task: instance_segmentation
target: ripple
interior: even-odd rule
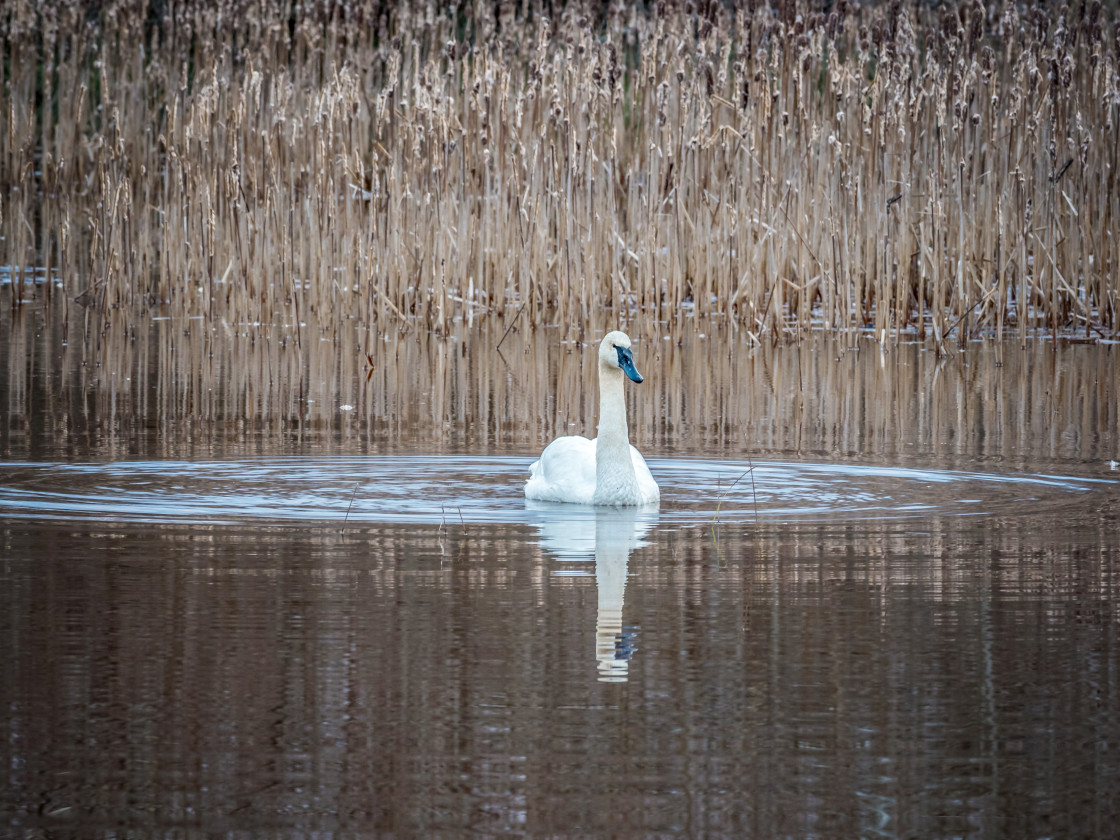
[[[83,464],[26,462],[0,463],[0,517],[60,520],[95,519],[114,522],[197,523],[344,521],[351,523],[533,523],[595,519],[592,507],[528,504],[521,493],[531,458],[446,456],[365,456],[350,458],[269,458],[220,461],[131,461]],[[939,515],[963,516],[999,513],[1073,500],[1085,492],[1118,486],[1115,480],[1047,475],[925,470],[891,467],[770,461],[754,462],[654,459],[648,462],[663,491],[658,519],[662,524],[787,519],[876,519]]]

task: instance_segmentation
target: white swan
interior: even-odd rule
[[[628,506],[659,503],[660,492],[641,454],[629,444],[623,388],[624,375],[639,384],[643,379],[634,366],[630,337],[619,331],[612,331],[605,336],[599,347],[600,413],[597,438],[593,441],[581,436],[566,436],[558,438],[548,445],[540,458],[530,466],[531,475],[525,486],[526,499],[581,504]]]

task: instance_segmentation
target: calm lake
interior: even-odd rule
[[[659,510],[595,509],[524,501],[528,464],[556,434],[593,433],[597,406],[593,344],[613,323],[588,331],[463,324],[451,335],[225,324],[106,321],[59,303],[0,316],[0,836],[375,837],[1114,837],[1120,810],[1120,345],[1033,339],[1028,343],[904,344],[884,350],[866,336],[790,338],[777,347],[755,347],[744,333],[700,319],[673,330],[639,319],[626,324],[645,383],[626,388],[631,435],[662,488]]]

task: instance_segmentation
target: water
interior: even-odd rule
[[[0,767],[0,836],[306,836],[1111,837],[1120,814],[1120,480],[1115,347],[1038,342],[1025,349],[979,343],[944,359],[913,345],[887,354],[820,341],[759,350],[711,328],[638,343],[636,355],[647,384],[628,392],[634,434],[663,490],[659,509],[609,510],[526,503],[520,490],[531,457],[554,433],[591,429],[595,406],[580,353],[555,331],[502,338],[477,329],[446,338],[410,335],[376,344],[372,367],[349,335],[292,346],[282,334],[219,340],[159,323],[92,336],[74,314],[66,332],[54,317],[7,321],[8,352],[0,369]]]
[[[373,523],[445,524],[449,519],[462,523],[537,524],[594,520],[594,507],[526,502],[523,491],[531,458],[449,456],[297,457],[215,461],[130,461],[103,463],[0,462],[0,509],[10,519],[107,519],[115,522],[220,524],[282,522],[338,523],[340,528]],[[922,470],[858,465],[650,458],[664,499],[653,520],[680,527],[713,524],[866,519],[997,514],[1029,504],[1050,506],[1083,502],[1079,496],[1114,489],[1118,482],[1108,478]]]

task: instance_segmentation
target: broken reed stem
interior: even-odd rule
[[[355,319],[380,332],[411,325],[444,333],[454,319],[527,314],[530,324],[559,321],[580,332],[603,311],[615,322],[699,316],[734,322],[775,340],[817,328],[848,335],[866,329],[885,342],[913,332],[941,344],[955,328],[962,340],[982,329],[1016,329],[1021,340],[1037,328],[1116,334],[1120,299],[1119,172],[1120,60],[1115,12],[1096,2],[1072,5],[1056,20],[1051,10],[967,3],[865,6],[840,1],[827,16],[803,2],[736,12],[707,0],[690,17],[681,6],[595,11],[573,4],[549,21],[535,3],[455,9],[389,5],[274,3],[178,4],[159,16],[139,7],[69,2],[39,13],[24,3],[0,15],[0,58],[10,77],[0,91],[0,207],[13,307],[29,295],[27,266],[56,267],[67,298],[96,287],[106,313],[123,310],[132,321],[149,312],[252,330],[289,324],[302,345],[305,329]]]

